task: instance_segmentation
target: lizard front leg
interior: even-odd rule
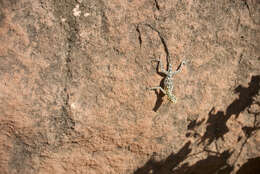
[[[163,63],[162,63],[161,59],[152,59],[152,61],[156,61],[159,62],[159,71],[157,72],[161,73],[160,72],[166,75],[168,75],[168,72],[165,70],[164,69]]]
[[[182,61],[178,69],[174,72],[172,73],[175,74],[176,74],[180,72],[182,68],[182,66],[186,64],[187,63],[184,59],[184,61]]]

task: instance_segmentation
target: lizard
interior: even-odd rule
[[[160,64],[158,64],[159,68],[158,70],[166,76],[163,83],[163,88],[160,86],[159,86],[148,88],[150,90],[156,90],[158,89],[166,95],[167,95],[169,101],[173,103],[175,103],[177,102],[177,98],[172,94],[173,88],[173,76],[181,71],[182,66],[186,64],[186,60],[183,60],[180,65],[178,69],[175,71],[173,71],[172,65],[169,61],[168,64],[168,70],[164,70],[163,66],[164,67],[162,62],[160,58],[158,59],[152,59],[152,61],[156,61]]]

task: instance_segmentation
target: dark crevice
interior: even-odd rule
[[[144,24],[144,25],[149,27],[150,28],[154,31],[157,32],[158,35],[162,43],[166,54],[167,64],[168,66],[171,60],[170,59],[170,57],[169,50],[167,46],[167,44],[162,35],[159,31],[149,24]]]
[[[153,0],[155,1],[155,5],[158,11],[159,9],[160,11],[160,7],[157,0]]]
[[[65,31],[66,30],[68,35],[67,40],[68,45],[67,50],[66,60],[67,76],[66,82],[71,81],[72,79],[71,62],[72,62],[71,55],[73,51],[73,48],[76,47],[76,43],[78,39],[79,38],[77,25],[76,20],[74,17],[71,17],[71,19],[68,23],[68,27],[67,30],[65,27]]]
[[[74,126],[75,124],[71,117],[71,111],[69,103],[70,97],[70,92],[69,90],[71,82],[73,78],[72,69],[71,70],[72,57],[73,49],[77,46],[76,44],[79,37],[78,34],[78,30],[76,20],[74,17],[71,17],[71,19],[68,23],[67,34],[68,34],[67,41],[68,45],[67,48],[67,52],[65,60],[66,62],[65,67],[66,65],[65,74],[64,95],[64,104],[62,107],[62,114],[64,121],[64,126],[68,128],[69,129],[74,129]]]
[[[78,24],[77,19],[71,12],[76,2],[74,1],[54,1],[55,13],[59,19],[62,15],[62,17],[66,18],[66,22],[60,23],[61,27],[64,29],[65,35],[65,44],[66,42],[65,50],[66,54],[65,55],[64,65],[63,76],[63,91],[62,95],[63,99],[63,103],[60,109],[60,111],[59,115],[55,115],[52,119],[51,121],[52,125],[56,128],[56,135],[58,139],[62,142],[62,141],[64,134],[72,134],[71,130],[75,131],[74,130],[75,123],[72,117],[72,115],[70,105],[70,91],[71,85],[73,78],[72,64],[73,62],[73,54],[76,50],[78,47],[78,42],[80,38],[79,33],[79,28]]]
[[[136,28],[136,30],[138,33],[138,38],[140,47],[141,49],[142,44],[142,40],[141,33],[138,25]]]
[[[64,119],[63,125],[62,127],[67,129],[68,130],[74,130],[75,125],[75,121],[71,118],[71,114],[69,110],[65,107],[62,107],[62,116]],[[66,130],[65,132],[67,132]]]
[[[244,0],[244,3],[247,8],[250,14],[250,10],[247,0]]]
[[[73,49],[76,45],[78,30],[76,26],[75,27],[76,22],[74,20],[73,22],[69,22],[69,26],[67,42],[68,44],[66,57],[65,61],[66,61],[65,67],[66,65],[65,74],[64,95],[64,104],[62,107],[62,117],[64,118],[61,118],[62,122],[62,127],[59,128],[71,129],[74,129],[75,123],[72,119],[71,114],[70,103],[69,105],[70,94],[69,87],[70,89],[70,84],[73,78],[72,70],[71,68],[72,58],[71,60]],[[66,132],[69,130],[63,130]]]
[[[138,29],[137,32],[140,33],[139,26],[140,25],[148,26],[148,27],[157,33],[159,37],[164,48],[165,53],[166,53],[167,64],[168,66],[170,62],[169,58],[170,58],[169,48],[168,50],[167,44],[161,33],[162,32],[160,32],[155,28],[149,24],[139,24],[137,28]],[[141,35],[142,34],[138,35],[141,36]]]

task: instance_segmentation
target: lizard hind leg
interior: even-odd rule
[[[155,87],[147,88],[150,90],[155,90],[159,89],[161,91],[165,94],[166,94],[166,92],[162,87],[159,86]]]
[[[177,98],[173,95],[166,95],[168,96],[168,100],[173,103],[177,103]]]

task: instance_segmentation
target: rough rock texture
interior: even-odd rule
[[[195,0],[74,0],[0,0],[0,174],[66,174],[191,174],[260,173],[260,46],[260,0],[217,0],[213,1]],[[188,63],[179,74],[174,77],[174,93],[179,101],[171,105],[161,93],[145,90],[151,86],[158,86],[163,78],[156,71],[157,64],[151,60],[160,56],[166,69],[166,57],[177,68],[181,60],[187,59]]]

